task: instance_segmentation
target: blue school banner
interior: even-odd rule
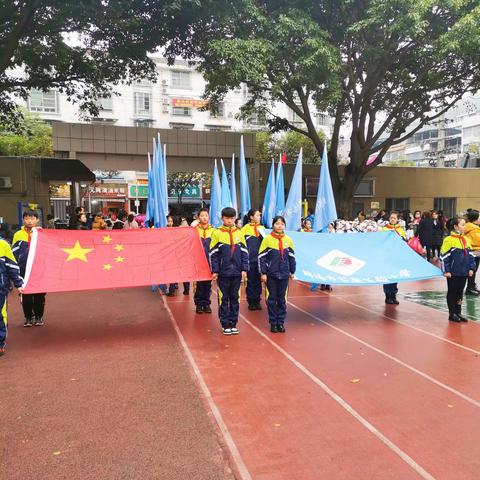
[[[297,265],[295,279],[313,283],[320,283],[336,285],[373,285],[422,280],[442,276],[441,270],[429,263],[415,252],[394,232],[361,233],[353,234],[326,234],[318,233],[286,232],[293,240]]]

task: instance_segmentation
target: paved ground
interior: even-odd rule
[[[10,330],[8,352],[0,361],[2,427],[0,431],[1,480],[86,480],[187,479],[210,480],[232,479],[226,452],[220,445],[220,437],[192,375],[190,366],[179,344],[171,323],[162,306],[162,300],[146,288],[88,293],[51,294],[47,296],[47,323],[45,327],[24,328],[20,326],[18,302],[14,295],[10,299]]]
[[[306,285],[294,282],[290,292],[286,335],[269,333],[264,312],[250,312],[242,305],[239,337],[222,337],[215,315],[195,315],[191,298],[180,296],[167,299],[143,289],[48,296],[48,326],[23,330],[13,319],[8,354],[1,360],[3,427],[0,437],[0,451],[7,464],[2,467],[2,479],[23,479],[230,479],[234,468],[237,478],[267,480],[370,479],[479,479],[480,463],[480,325],[474,321],[460,325],[448,323],[445,312],[424,304],[403,300],[399,307],[384,306],[381,288],[335,288],[332,294],[311,293]],[[443,290],[444,281],[401,285],[401,295],[423,297],[421,292]],[[19,317],[15,298],[11,300],[12,317]]]

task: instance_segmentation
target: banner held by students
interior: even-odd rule
[[[196,228],[180,228],[107,231],[34,230],[32,238],[25,279],[25,293],[29,294],[34,293],[105,289],[197,281],[210,279],[212,275]]]
[[[442,276],[441,270],[426,261],[416,253],[394,232],[384,232],[349,234],[333,234],[315,233],[306,235],[298,232],[288,232],[294,242],[297,267],[295,279],[313,283],[321,283],[333,285],[354,285],[359,286],[383,284],[422,280]]]

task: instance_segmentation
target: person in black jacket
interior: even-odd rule
[[[421,243],[425,246],[427,258],[428,261],[435,257],[440,257],[440,250],[444,236],[444,224],[437,211],[433,210],[430,216],[427,216],[421,220],[417,232]]]
[[[85,213],[82,213],[77,216],[77,221],[75,225],[75,229],[78,230],[89,230],[88,224],[87,222],[87,218]]]

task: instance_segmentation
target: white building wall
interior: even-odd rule
[[[158,128],[191,128],[197,130],[210,130],[221,129],[234,131],[264,129],[266,125],[252,123],[236,118],[241,106],[247,101],[247,92],[245,86],[231,91],[225,96],[223,114],[213,115],[208,111],[201,111],[196,107],[191,107],[186,115],[178,115],[182,112],[174,107],[175,101],[201,101],[205,90],[206,83],[202,75],[181,59],[173,66],[168,66],[164,58],[154,57],[158,74],[156,83],[144,81],[131,85],[121,85],[115,86],[116,95],[111,98],[111,109],[102,109],[97,119],[91,119],[88,114],[80,112],[78,106],[68,101],[66,96],[57,92],[55,112],[47,111],[51,108],[35,107],[33,99],[28,102],[17,100],[20,104],[37,113],[46,120],[68,122],[100,122],[126,126],[132,126],[143,124]],[[331,120],[326,114],[318,113],[315,119],[317,125],[329,138]],[[283,104],[277,104],[272,108],[276,114],[292,121],[294,117],[293,112]],[[177,72],[183,72],[190,77],[189,85],[177,86],[172,81]],[[146,95],[148,99],[148,109],[142,112],[135,108],[137,95]],[[312,104],[312,111],[316,110]]]

